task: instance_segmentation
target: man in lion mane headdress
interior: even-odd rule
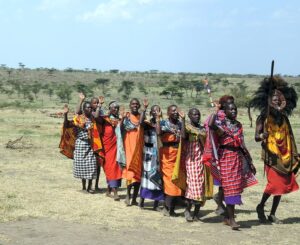
[[[279,76],[272,76],[263,80],[250,103],[250,106],[261,111],[257,119],[256,124],[255,138],[256,142],[262,141],[262,159],[265,165],[265,171],[267,178],[267,185],[265,189],[261,200],[256,209],[260,223],[265,223],[269,221],[276,223],[282,223],[275,215],[282,194],[286,194],[295,191],[299,189],[295,175],[299,168],[299,157],[292,129],[288,118],[296,106],[298,98],[294,88],[290,86]],[[264,207],[266,202],[272,194],[274,197],[270,214],[267,219],[264,212]]]

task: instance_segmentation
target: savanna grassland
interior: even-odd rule
[[[255,208],[260,199],[266,182],[263,172],[263,166],[260,160],[260,145],[253,140],[254,128],[251,128],[246,109],[247,102],[263,77],[255,75],[217,74],[163,73],[155,71],[145,72],[122,72],[115,70],[104,72],[93,70],[80,71],[69,68],[63,71],[52,69],[10,69],[3,66],[0,70],[0,106],[1,110],[0,127],[0,244],[155,244],[251,244],[255,243],[268,244],[299,244],[300,215],[299,210],[300,192],[295,192],[283,197],[281,204],[278,209],[278,216],[285,223],[280,225],[259,225]],[[232,94],[236,97],[239,108],[239,119],[244,125],[246,143],[251,153],[256,167],[259,184],[246,190],[243,196],[244,205],[237,207],[237,220],[243,228],[237,232],[222,224],[222,219],[214,214],[216,206],[213,201],[208,201],[202,211],[202,222],[187,223],[183,216],[183,208],[176,210],[182,217],[174,218],[164,217],[162,213],[151,211],[152,202],[147,202],[145,210],[141,210],[137,207],[125,207],[123,200],[116,202],[104,195],[105,177],[101,172],[100,186],[103,192],[92,195],[80,191],[81,183],[72,176],[72,161],[60,154],[58,150],[62,120],[57,113],[62,111],[63,104],[67,103],[74,109],[78,100],[78,92],[82,91],[86,93],[87,97],[104,95],[106,101],[117,100],[127,108],[129,99],[133,97],[148,98],[151,104],[159,104],[164,109],[171,104],[176,103],[185,111],[195,106],[201,109],[203,119],[214,110],[210,107],[207,93],[203,86],[202,80],[207,76],[214,100],[224,94]],[[300,111],[298,106],[291,120],[298,147],[300,144]],[[299,93],[300,77],[284,77]],[[7,144],[21,137],[19,141],[7,148]],[[123,187],[120,193],[122,198],[126,197]],[[252,111],[253,120],[259,112]],[[270,201],[265,210],[270,211]]]

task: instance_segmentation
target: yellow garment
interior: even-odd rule
[[[204,164],[205,178],[205,198],[207,199],[211,199],[213,196],[213,176],[212,178],[210,167],[209,167]]]
[[[269,151],[277,156],[281,161],[284,166],[289,165],[291,160],[291,139],[287,122],[284,120],[283,124],[280,126],[274,123],[274,119],[273,118],[269,116],[268,118],[267,125],[267,131],[269,135],[267,141],[267,146]]]
[[[178,148],[176,160],[172,176],[172,182],[178,187],[182,190],[185,191],[186,189],[186,174],[184,170],[184,166],[182,166],[182,142],[184,141],[180,140]]]

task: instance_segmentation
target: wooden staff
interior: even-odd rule
[[[274,85],[273,83],[274,65],[274,60],[272,60],[271,67],[271,74],[269,80],[270,81],[269,88],[268,101],[267,110],[266,119],[264,127],[264,133],[267,133],[268,125],[268,120],[270,113],[270,104],[272,97],[272,93]],[[267,156],[268,142],[268,136],[265,141],[266,145],[265,146],[265,162],[267,159],[267,164],[269,164],[269,153]]]

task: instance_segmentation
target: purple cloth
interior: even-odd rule
[[[119,180],[107,180],[107,183],[110,188],[117,188],[121,186],[121,179],[117,179]]]
[[[146,188],[141,188],[140,193],[140,197],[145,199],[149,199],[157,201],[164,200],[164,194],[162,190],[150,190]]]
[[[221,182],[218,180],[214,178],[213,179],[213,184],[216,186],[221,186]]]
[[[240,205],[242,204],[241,195],[238,195],[234,196],[224,197],[224,200],[226,204],[231,205]]]

